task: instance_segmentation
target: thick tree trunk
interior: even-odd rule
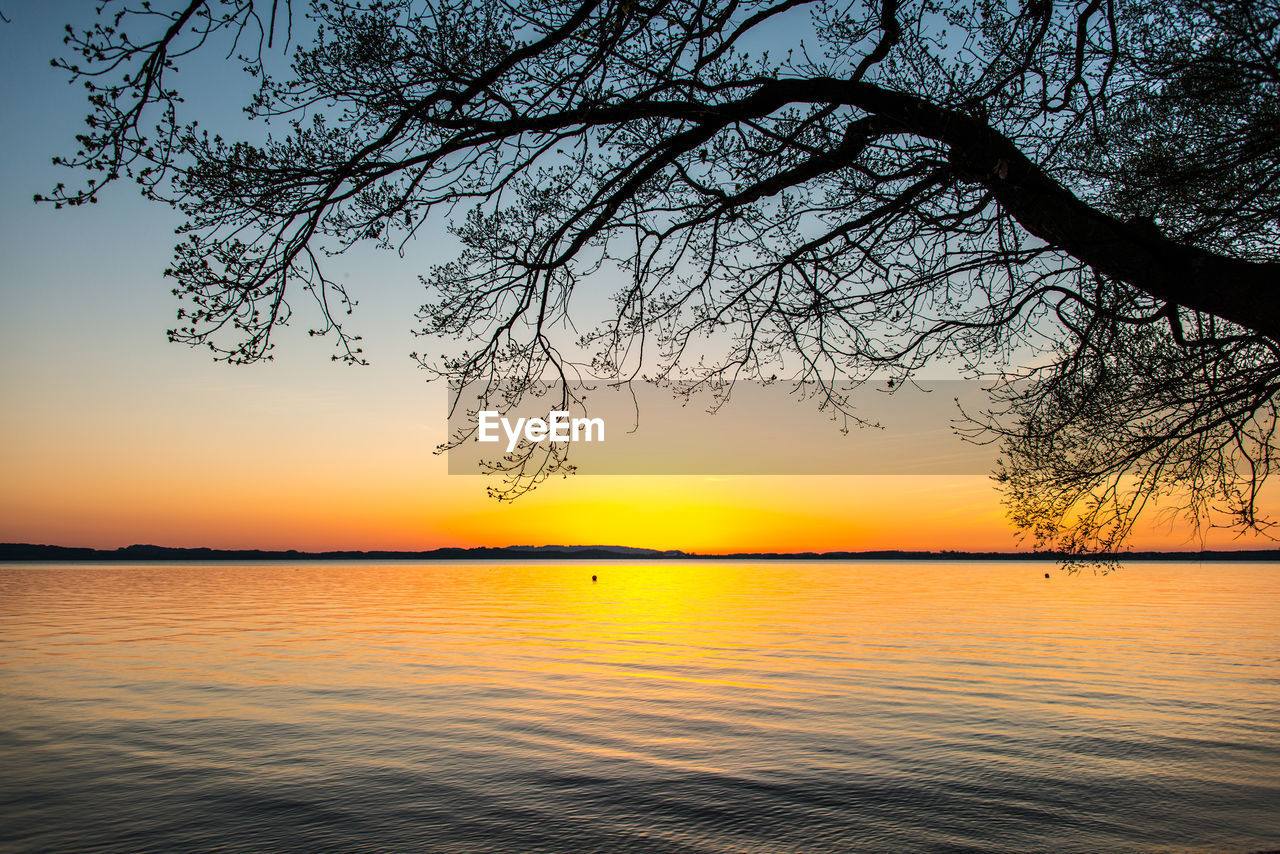
[[[1152,228],[1121,221],[1086,204],[1029,159],[1007,137],[973,117],[941,108],[911,95],[886,90],[870,84],[831,80],[817,82],[817,88],[832,89],[831,97],[898,124],[904,130],[947,144],[957,165],[972,179],[987,186],[1001,206],[1029,232],[1107,276],[1121,280],[1159,299],[1216,316],[1280,342],[1280,263],[1247,261],[1171,240]]]

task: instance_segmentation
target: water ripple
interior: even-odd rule
[[[922,851],[1256,851],[1280,845],[1280,566],[1140,564],[1108,576],[1043,576],[1043,564],[677,563],[547,565],[335,564],[0,566],[0,851],[551,851],[773,852]]]

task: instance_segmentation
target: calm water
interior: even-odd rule
[[[1280,565],[1133,565],[1116,574],[1068,576],[1045,564],[582,563],[482,565],[357,564],[0,566],[0,843],[3,850],[658,851],[1251,851],[1280,847]]]

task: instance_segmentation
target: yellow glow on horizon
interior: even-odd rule
[[[335,398],[327,410],[276,408],[270,418],[240,414],[232,405],[239,391],[232,389],[214,415],[199,419],[180,404],[164,409],[103,408],[95,418],[59,419],[33,408],[9,417],[8,434],[22,439],[6,447],[6,489],[0,497],[0,540],[109,548],[136,543],[223,548],[346,550],[561,544],[623,545],[703,553],[900,550],[1008,551],[1019,548],[992,480],[983,476],[576,476],[551,480],[515,502],[497,502],[486,495],[486,476],[448,476],[445,458],[431,454],[441,437],[423,425],[438,422],[411,411],[380,412]],[[1136,549],[1200,549],[1185,525],[1153,519],[1133,538]],[[1268,541],[1215,531],[1206,542],[1216,548],[1269,547]]]

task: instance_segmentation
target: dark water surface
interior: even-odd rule
[[[1280,847],[1280,565],[1135,564],[1108,576],[1067,576],[1045,563],[713,563],[361,564],[0,566],[0,849],[8,851],[806,851],[1249,851]]]

